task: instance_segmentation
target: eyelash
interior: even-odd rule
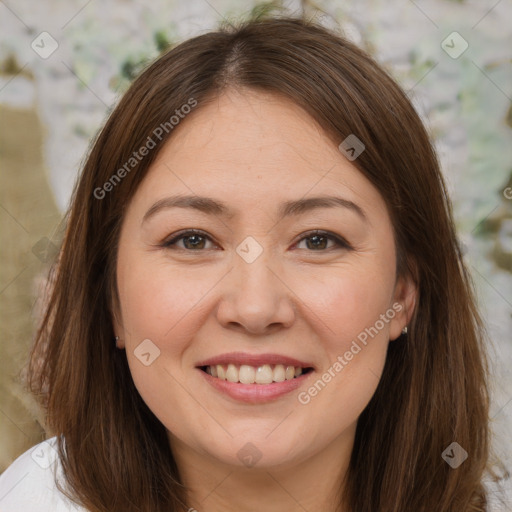
[[[347,250],[351,250],[354,248],[341,237],[330,232],[319,230],[314,230],[306,233],[297,243],[297,244],[306,239],[311,238],[314,236],[319,236],[334,241],[338,247]],[[191,229],[178,233],[172,238],[165,241],[161,246],[168,249],[172,249],[177,242],[182,239],[192,235],[198,235],[214,243],[212,239],[204,232],[200,230]],[[198,250],[182,248],[177,248],[187,252],[201,252],[207,249],[198,249]],[[321,249],[316,251],[312,250],[309,252],[326,252],[330,249]]]

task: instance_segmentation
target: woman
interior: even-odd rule
[[[5,510],[29,510],[33,499],[41,501],[36,510],[159,511],[303,510],[329,512],[488,511],[484,477],[488,462],[489,444],[487,374],[482,323],[456,237],[450,204],[434,152],[421,122],[403,91],[369,56],[348,41],[310,22],[276,17],[191,38],[160,57],[137,78],[112,114],[94,143],[75,190],[47,311],[32,354],[30,388],[41,396],[54,437],[19,458],[1,478],[2,491],[16,485],[4,499]]]

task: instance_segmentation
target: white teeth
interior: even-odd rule
[[[271,366],[267,364],[264,365],[259,367],[258,367],[256,371],[256,375],[255,382],[258,384],[269,384],[271,383],[273,378],[273,374]]]
[[[273,382],[282,382],[286,380],[290,380],[301,375],[303,371],[302,367],[287,366],[279,364],[273,366],[266,364],[256,367],[248,365],[236,365],[231,363],[227,365],[219,365],[207,366],[205,369],[208,374],[214,377],[234,383],[251,384],[269,384]]]
[[[285,371],[284,366],[279,364],[275,366],[273,374],[273,380],[276,382],[281,382],[285,381],[286,376],[285,375]]]
[[[226,379],[231,382],[238,382],[239,378],[239,372],[235,365],[233,364],[229,364],[227,368],[226,375]]]
[[[253,384],[255,381],[256,374],[256,370],[254,367],[247,365],[243,365],[240,367],[239,374],[239,381],[244,384]]]

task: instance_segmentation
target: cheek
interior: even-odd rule
[[[340,424],[349,424],[359,416],[375,392],[385,363],[389,337],[389,324],[395,313],[389,302],[393,290],[392,273],[372,272],[368,269],[367,273],[348,272],[330,282],[327,293],[323,293],[322,298],[311,295],[309,304],[322,322],[318,322],[317,328],[326,358],[314,381],[298,398],[300,403],[321,415],[328,408],[330,415]]]
[[[118,275],[124,325],[129,337],[134,337],[134,342],[141,338],[153,338],[162,342],[175,331],[181,331],[188,326],[187,317],[194,308],[200,306],[200,302],[213,283],[201,272],[197,272],[189,278],[182,272],[177,271],[167,264],[148,260],[125,265],[119,269]]]
[[[119,288],[125,335],[126,354],[132,377],[137,390],[148,407],[168,429],[179,429],[184,417],[193,404],[188,393],[182,366],[182,356],[198,328],[197,322],[192,321],[194,317],[193,309],[204,295],[207,283],[194,283],[165,264],[141,260],[138,264],[133,257],[130,262],[126,261],[119,265]],[[145,361],[140,348],[141,342],[148,339],[155,345],[149,345],[145,352],[150,354]]]
[[[301,294],[308,306],[321,321],[318,326],[323,334],[319,337],[326,340],[331,348],[341,350],[367,328],[374,325],[377,320],[390,309],[390,300],[393,290],[393,274],[374,270],[368,266],[362,269],[356,268],[347,269],[342,272],[331,272],[329,279],[321,285],[310,282]],[[387,335],[389,325],[385,322],[383,327],[379,322],[380,329]]]

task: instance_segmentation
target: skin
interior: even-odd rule
[[[120,238],[117,273],[121,309],[115,313],[114,325],[139,393],[165,427],[184,483],[189,487],[189,504],[200,512],[254,510],[254,506],[267,511],[334,511],[337,493],[348,466],[358,417],[374,394],[383,369],[388,342],[397,338],[412,316],[417,291],[411,279],[397,278],[392,225],[382,196],[303,110],[289,101],[267,93],[229,90],[210,103],[198,106],[177,128],[142,182],[127,209]],[[316,372],[297,390],[266,404],[244,404],[216,391],[194,366],[202,360],[231,351],[284,354],[313,364]],[[300,404],[296,395],[307,389],[347,351],[357,336],[396,304],[403,307],[308,404]],[[222,201],[234,211],[232,217],[222,217],[184,208],[162,209],[143,223],[143,216],[156,201],[174,194],[194,194]],[[338,195],[357,204],[366,213],[366,223],[350,208],[320,208],[287,218],[276,217],[281,202],[319,195]],[[248,235],[256,239],[264,251],[253,263],[247,263],[235,250]],[[150,339],[161,353],[149,366],[143,365],[133,352],[143,339]],[[162,246],[177,231],[200,228],[209,238],[199,238],[199,250],[186,238],[167,248]],[[338,247],[334,241],[322,239],[317,247],[307,232],[314,229],[328,230],[344,238],[352,248]],[[262,456],[254,467],[246,467],[236,454],[250,441]]]

